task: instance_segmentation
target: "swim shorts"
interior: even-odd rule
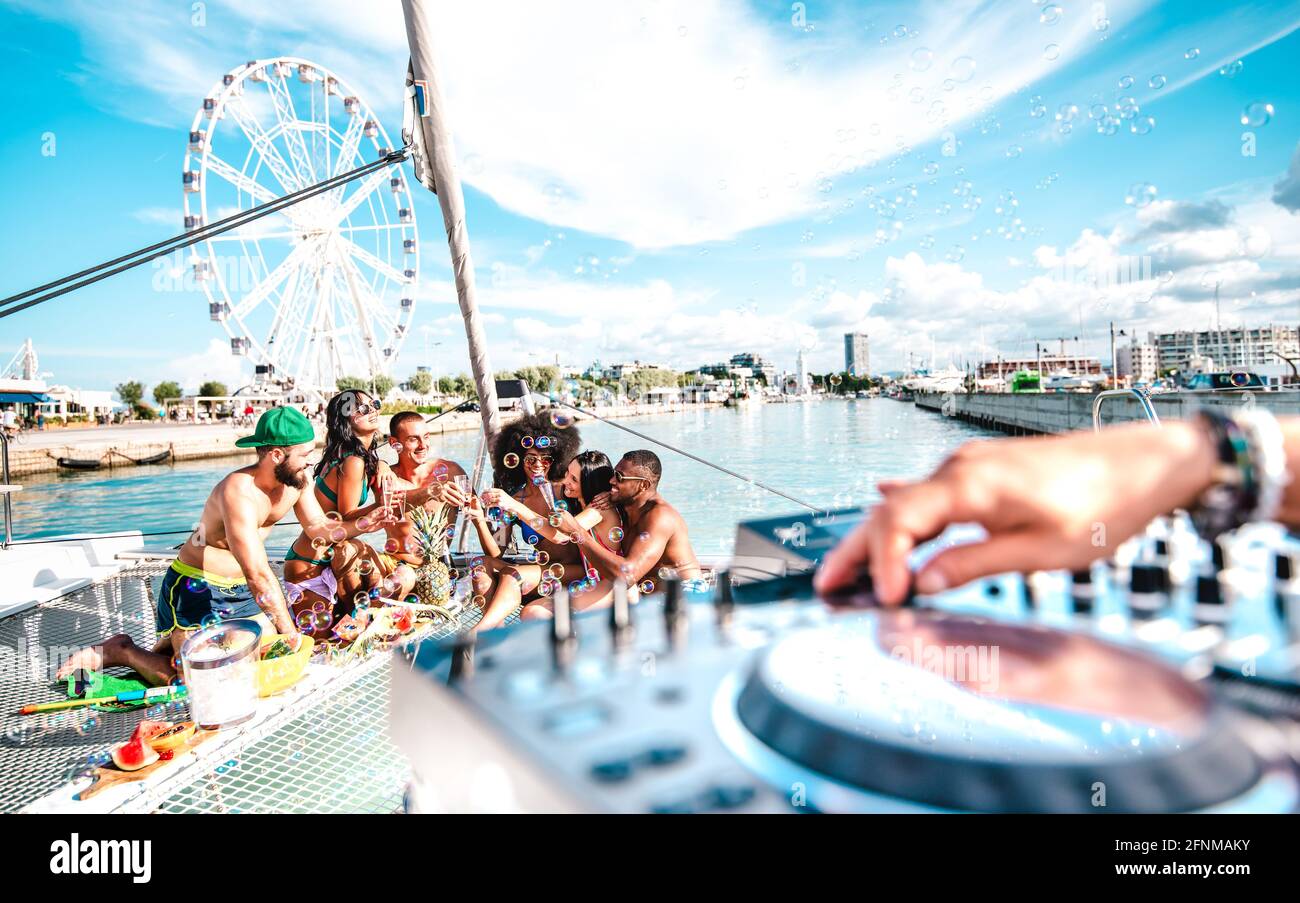
[[[186,631],[198,629],[210,615],[224,620],[254,617],[263,612],[254,599],[246,581],[213,575],[175,560],[164,576],[158,597],[156,609],[156,631],[161,636],[166,636],[178,628]]]

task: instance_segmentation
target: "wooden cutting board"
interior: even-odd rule
[[[219,732],[198,728],[185,745],[174,750],[173,758],[169,760],[160,759],[140,769],[133,771],[124,771],[111,764],[97,767],[93,772],[94,780],[92,784],[77,794],[74,799],[84,801],[112,787],[144,779],[160,768],[174,761],[176,757],[190,751]]]

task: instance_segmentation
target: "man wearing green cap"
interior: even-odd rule
[[[184,544],[163,580],[156,604],[156,627],[159,640],[152,650],[141,649],[124,633],[77,652],[59,668],[60,679],[80,668],[98,670],[115,665],[129,666],[152,683],[163,684],[175,677],[174,659],[188,634],[216,618],[255,618],[272,631],[289,636],[296,645],[298,632],[279,581],[269,566],[264,543],[272,527],[292,508],[307,537],[337,543],[341,529],[347,539],[381,529],[394,521],[391,511],[377,503],[357,510],[342,521],[328,521],[306,477],[314,446],[314,430],[305,416],[294,407],[276,407],[260,415],[254,434],[237,440],[236,446],[257,449],[257,462],[229,474],[219,482],[206,500],[198,526]]]

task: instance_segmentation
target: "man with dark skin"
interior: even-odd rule
[[[60,668],[56,678],[63,679],[78,669],[100,670],[117,665],[130,667],[155,686],[167,683],[176,675],[174,660],[185,640],[213,614],[220,618],[252,618],[297,645],[298,631],[278,580],[269,565],[264,543],[272,528],[291,508],[308,536],[331,541],[328,534],[342,527],[348,539],[389,525],[392,513],[375,505],[353,512],[357,516],[336,523],[327,519],[306,476],[314,448],[314,433],[307,419],[295,408],[274,408],[261,415],[255,433],[235,444],[257,449],[257,462],[228,474],[215,486],[205,503],[198,526],[183,545],[164,579],[157,602],[156,625],[159,640],[152,649],[143,649],[122,633],[74,653]]]
[[[686,523],[678,511],[661,496],[658,490],[663,467],[657,455],[649,450],[635,450],[625,454],[614,468],[609,498],[623,513],[626,525],[619,554],[608,550],[566,512],[560,512],[562,528],[578,543],[587,560],[601,572],[618,574],[632,586],[648,577],[655,581],[664,570],[683,580],[695,580],[702,576],[701,568],[690,542]],[[571,605],[576,611],[608,605],[612,598],[612,582],[603,580],[571,596]],[[550,609],[549,601],[527,606],[531,617],[544,617]]]

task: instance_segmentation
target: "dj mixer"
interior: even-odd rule
[[[1272,524],[1247,528],[1212,546],[1199,540],[1183,519],[1163,519],[1085,571],[998,575],[933,597],[912,595],[901,607],[879,607],[865,574],[853,589],[830,599],[817,598],[810,585],[814,565],[862,516],[860,511],[742,523],[731,568],[708,593],[693,593],[675,579],[662,580],[657,594],[632,606],[620,590],[611,609],[572,615],[561,597],[554,621],[535,621],[412,650],[394,665],[392,733],[414,766],[407,806],[414,811],[808,812],[1294,812],[1300,804],[1300,544]],[[975,537],[957,531],[916,552],[916,564],[946,543]]]

